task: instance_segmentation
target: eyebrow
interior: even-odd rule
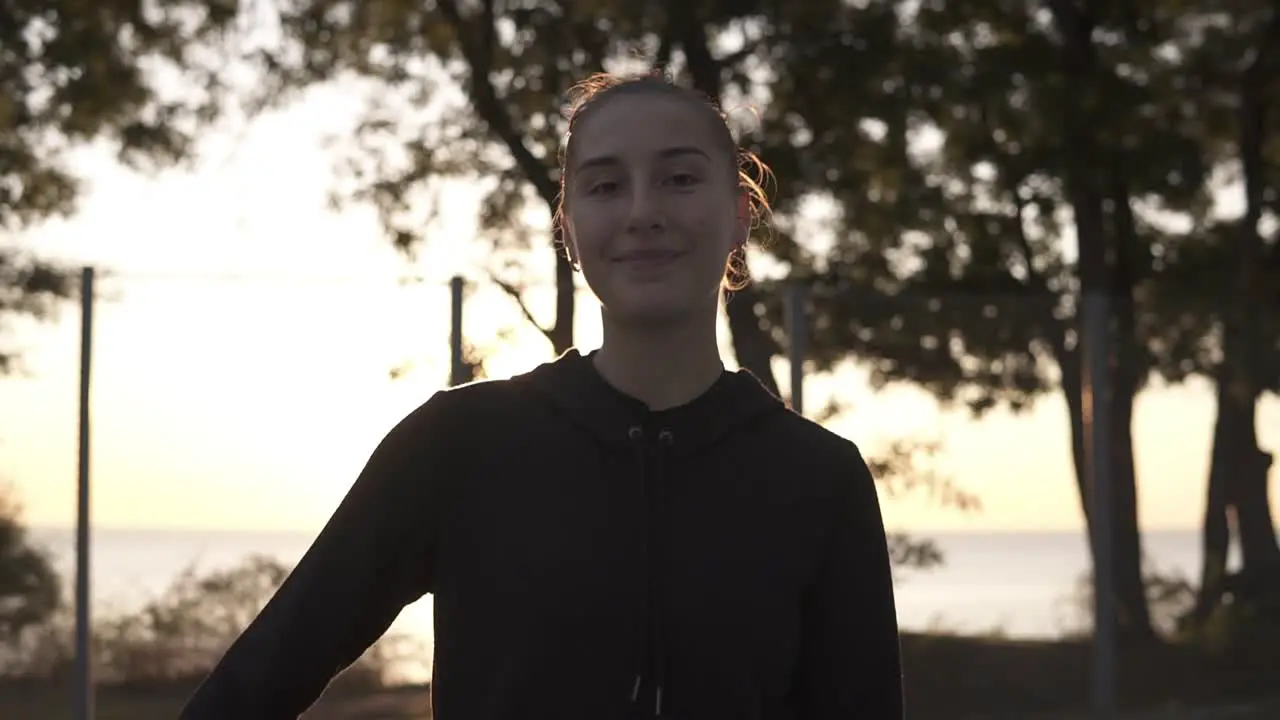
[[[663,160],[692,155],[699,156],[710,161],[709,155],[701,149],[693,146],[676,146],[663,149],[656,154]],[[576,165],[578,171],[597,167],[612,166],[620,164],[620,158],[615,155],[604,155],[585,159]]]

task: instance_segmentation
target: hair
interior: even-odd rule
[[[678,98],[703,111],[719,136],[718,142],[728,161],[732,174],[729,180],[747,198],[752,229],[766,226],[771,211],[765,187],[773,178],[771,170],[759,157],[739,145],[731,130],[726,117],[717,102],[696,90],[680,86],[658,71],[649,73],[629,75],[598,73],[576,84],[570,89],[567,110],[568,129],[560,151],[560,191],[558,204],[553,222],[562,229],[567,207],[567,184],[571,157],[574,151],[574,132],[580,123],[612,97],[644,93],[649,93]],[[729,256],[722,285],[725,290],[734,291],[745,287],[749,279],[746,264],[745,247],[735,247]]]

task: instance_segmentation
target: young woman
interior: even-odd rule
[[[569,254],[602,304],[602,348],[588,355],[571,352],[522,376],[439,392],[389,433],[298,567],[191,699],[182,716],[187,720],[280,720],[295,718],[313,703],[331,679],[384,633],[403,606],[430,592],[434,597],[435,635],[433,701],[439,720],[605,720],[652,717],[692,720],[901,720],[903,713],[898,636],[886,540],[872,478],[856,446],[788,410],[750,375],[724,369],[716,343],[716,317],[723,290],[732,284],[756,214],[768,210],[759,185],[741,171],[739,150],[721,115],[704,97],[658,78],[597,76],[580,87],[563,159],[561,217]]]

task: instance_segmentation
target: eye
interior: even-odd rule
[[[669,177],[668,182],[673,185],[679,187],[686,187],[697,184],[699,180],[698,176],[688,172],[676,172]]]
[[[616,181],[608,180],[602,180],[593,183],[588,187],[588,195],[604,195],[611,194],[617,191],[619,185]]]

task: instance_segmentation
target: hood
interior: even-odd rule
[[[773,412],[786,410],[786,406],[747,371],[725,371],[715,383],[702,394],[685,405],[653,412],[641,401],[625,394],[610,385],[596,370],[590,354],[584,355],[572,348],[556,360],[539,366],[524,377],[530,388],[557,407],[570,421],[605,445],[626,452],[630,446],[628,432],[637,425],[656,422],[675,439],[669,453],[674,456],[688,455],[707,450],[734,432]]]

